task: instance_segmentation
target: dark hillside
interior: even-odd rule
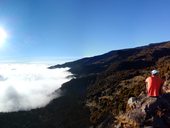
[[[110,117],[110,113],[112,116],[112,120],[120,111],[124,111],[126,107],[126,103],[129,97],[133,96],[137,96],[143,91],[145,91],[145,83],[144,81],[149,74],[152,69],[157,68],[160,72],[161,77],[164,77],[165,73],[170,69],[170,42],[163,42],[161,43],[156,43],[146,46],[129,49],[118,50],[107,53],[102,55],[89,58],[85,58],[77,61],[66,63],[62,65],[57,65],[49,68],[64,67],[71,67],[70,71],[75,74],[79,77],[88,75],[89,74],[94,74],[98,77],[93,84],[89,84],[88,89],[86,96],[86,105],[88,106],[91,113],[90,121],[95,125],[98,125]]]
[[[131,96],[137,97],[142,91],[145,92],[145,82],[144,82],[146,78],[150,73],[151,69],[157,68],[160,72],[161,77],[164,77],[165,73],[169,72],[170,66],[170,42],[165,42],[167,43],[163,43],[155,45],[149,45],[149,46],[139,50],[138,53],[135,54],[131,56],[127,56],[126,59],[123,60],[118,63],[112,62],[112,63],[108,68],[108,69],[103,72],[99,75],[98,76],[96,81],[93,85],[89,87],[87,95],[87,105],[88,105],[91,112],[91,122],[93,122],[96,126],[96,124],[101,125],[101,123],[105,122],[106,119],[110,118],[108,113],[113,114],[112,119],[114,119],[114,115],[115,116],[122,111],[125,111],[126,105],[128,98],[133,97]]]
[[[143,91],[145,91],[145,83],[144,81],[149,74],[152,69],[157,68],[160,72],[160,76],[163,77],[166,73],[170,72],[170,42],[165,42],[161,43],[157,43],[135,48],[118,50],[112,51],[102,55],[86,58],[81,59],[76,61],[66,63],[61,65],[57,65],[49,67],[51,69],[55,68],[70,67],[70,71],[77,77],[62,85],[61,89],[63,93],[63,96],[54,100],[44,108],[40,108],[28,111],[24,111],[8,113],[0,113],[0,128],[87,128],[93,125],[94,127],[107,128],[111,127],[114,123],[115,118],[120,112],[124,112],[126,108],[126,104],[129,97],[133,96],[137,96]]]

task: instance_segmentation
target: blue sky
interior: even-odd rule
[[[39,60],[58,59],[81,58],[87,56],[99,55],[112,50],[128,48],[146,45],[150,43],[160,42],[170,40],[170,7],[169,9],[170,0],[0,0],[0,27],[2,27],[8,32],[8,37],[4,44],[0,49],[0,60],[17,60],[24,61]]]

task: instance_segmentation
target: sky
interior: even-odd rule
[[[136,47],[158,42],[166,41],[170,40],[170,7],[169,9],[170,0],[0,0],[0,28],[3,28],[7,32],[7,37],[0,49],[0,62],[13,60],[14,61],[37,61],[42,60],[46,61],[51,60],[60,60],[78,59],[83,57],[99,55],[113,50]]]

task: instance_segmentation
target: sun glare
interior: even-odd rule
[[[5,41],[7,37],[7,35],[6,31],[2,28],[0,28],[0,46],[2,46],[2,45]]]

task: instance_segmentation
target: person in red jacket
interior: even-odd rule
[[[145,81],[147,84],[146,85],[147,95],[150,97],[158,97],[160,94],[161,86],[162,86],[164,82],[158,75],[159,71],[157,70],[152,70],[151,72],[151,76],[146,79]]]

